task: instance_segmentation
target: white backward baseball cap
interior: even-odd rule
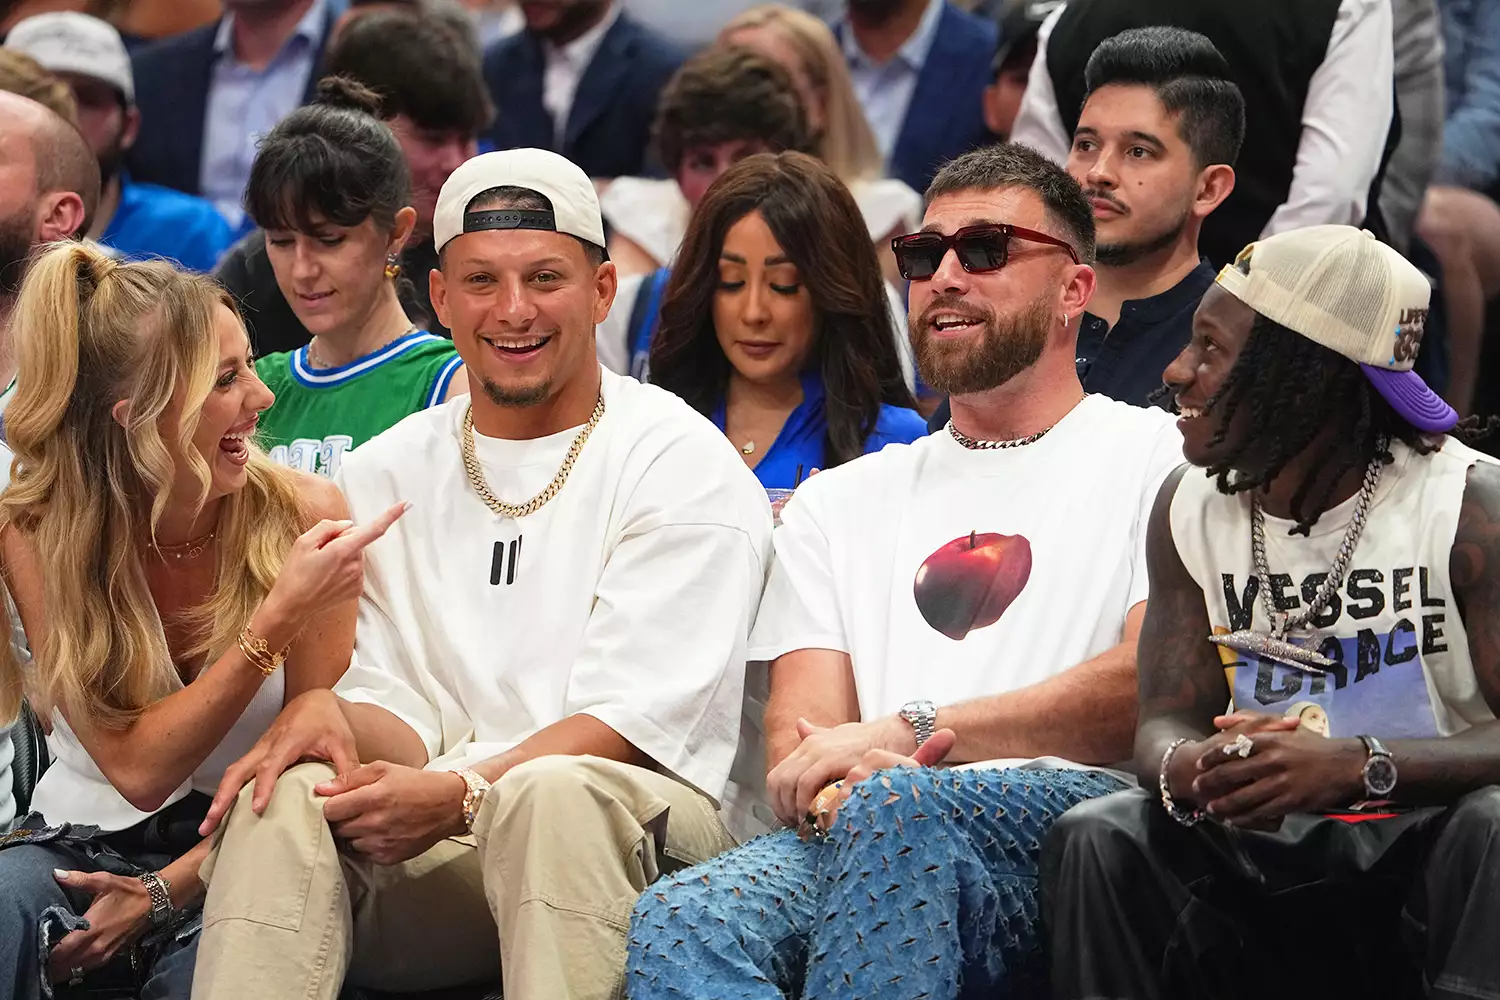
[[[602,249],[606,246],[602,216],[595,187],[584,171],[565,157],[547,150],[524,148],[485,153],[470,159],[455,170],[442,187],[434,215],[434,241],[439,252],[455,237],[473,231],[515,229],[554,231],[570,235]],[[552,207],[550,211],[503,209],[469,211],[469,206],[478,195],[496,187],[516,187],[532,190],[548,199]]]
[[[65,11],[38,14],[18,22],[6,37],[5,47],[28,55],[49,72],[74,74],[100,80],[121,92],[127,103],[133,104],[135,98],[132,66],[126,48],[117,30],[106,21],[78,12]]]

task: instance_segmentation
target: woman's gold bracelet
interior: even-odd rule
[[[261,671],[264,676],[269,677],[284,664],[287,654],[286,649],[273,653],[264,639],[254,633],[248,624],[238,636],[238,645],[242,653],[251,664]]]

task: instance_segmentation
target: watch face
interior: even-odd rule
[[[906,717],[917,716],[930,716],[935,715],[936,710],[935,706],[932,702],[923,700],[909,702],[903,709],[901,714]]]
[[[1368,759],[1364,769],[1364,777],[1368,793],[1376,795],[1387,795],[1394,789],[1397,781],[1397,771],[1394,763],[1389,757],[1382,755],[1374,755]]]

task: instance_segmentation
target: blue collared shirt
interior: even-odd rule
[[[233,50],[233,13],[223,17],[214,43],[216,59],[209,90],[200,177],[203,194],[237,232],[244,227],[243,194],[260,137],[301,103],[315,66],[327,21],[327,0],[315,0],[283,46],[262,71],[240,63]]]
[[[934,43],[946,0],[929,0],[927,8],[915,31],[885,64],[877,63],[862,50],[847,22],[841,27],[842,45],[855,91],[882,154],[888,162],[899,138],[919,77]]]
[[[233,241],[233,234],[228,224],[208,201],[168,188],[134,181],[122,172],[119,205],[99,241],[131,259],[163,257],[193,271],[210,272]]]
[[[795,488],[799,475],[804,478],[815,470],[825,468],[824,439],[827,429],[824,402],[825,393],[820,375],[814,371],[802,375],[803,400],[788,417],[777,437],[752,471],[766,488]],[[909,443],[927,434],[926,421],[914,410],[883,403],[875,427],[865,442],[864,454],[876,453],[890,443]],[[722,432],[726,423],[726,404],[722,400],[711,416],[715,424]]]

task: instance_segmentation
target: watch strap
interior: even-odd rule
[[[918,703],[909,703],[900,710],[900,716],[912,726],[914,732],[916,748],[921,748],[933,735],[936,728],[936,710],[928,704]]]
[[[1364,743],[1369,756],[1381,755],[1386,756],[1392,756],[1389,750],[1374,736],[1364,734],[1359,736],[1360,740]]]
[[[462,810],[466,831],[472,833],[485,794],[491,786],[490,782],[471,769],[461,768],[455,771],[465,782],[466,788],[462,803]]]
[[[156,872],[146,872],[137,877],[147,890],[150,901],[149,919],[153,927],[162,927],[168,923],[173,913],[173,908],[170,896],[170,881]]]

